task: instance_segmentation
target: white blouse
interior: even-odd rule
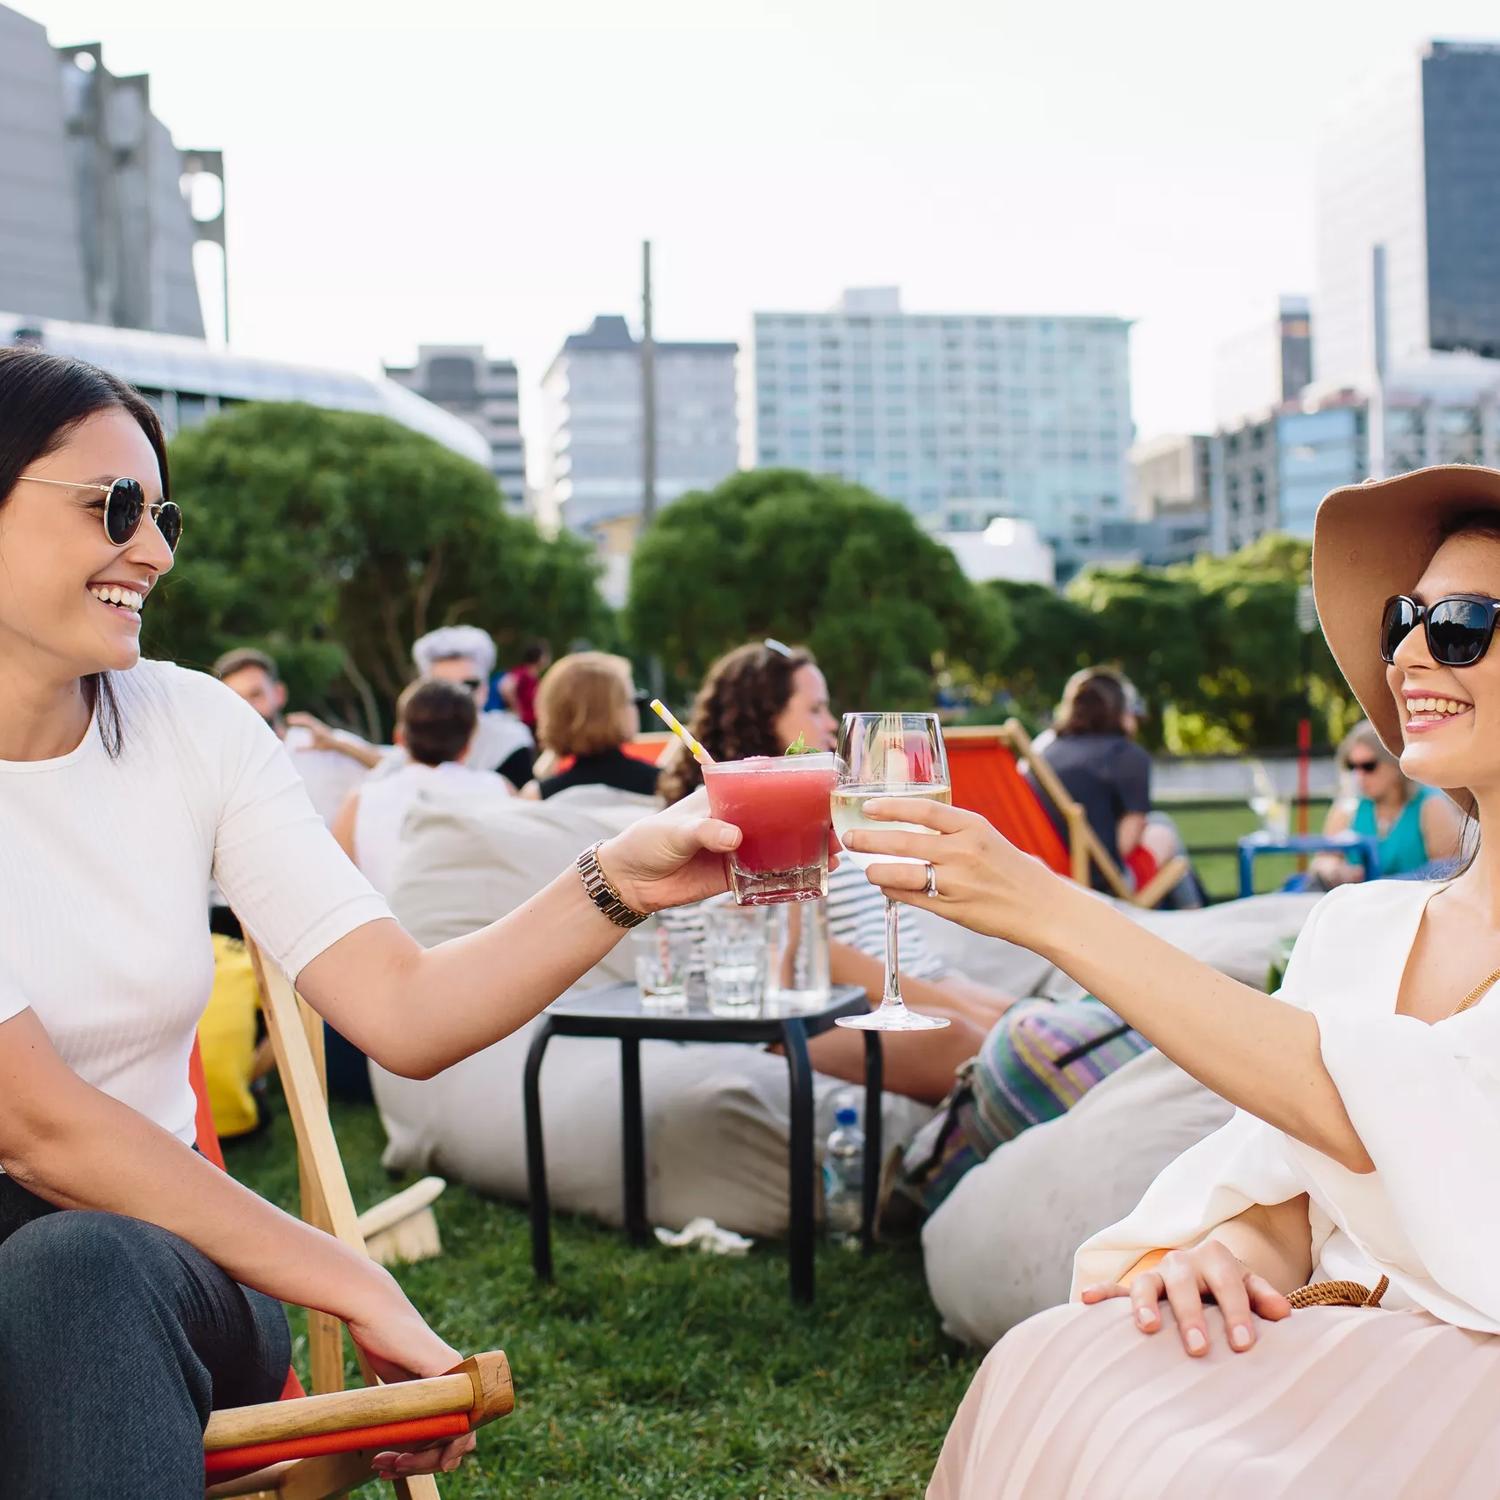
[[[1394,1012],[1402,976],[1427,903],[1443,882],[1379,881],[1337,888],[1316,906],[1298,940],[1280,995],[1317,1017],[1323,1060],[1376,1171],[1358,1175],[1243,1110],[1162,1171],[1131,1215],[1087,1240],[1074,1259],[1073,1296],[1093,1283],[1117,1280],[1146,1250],[1187,1246],[1254,1204],[1274,1205],[1305,1192],[1309,1195],[1315,1280],[1350,1279],[1372,1286],[1384,1273],[1392,1283],[1382,1305],[1421,1308],[1456,1326],[1493,1334],[1500,1328],[1500,991],[1460,1014],[1431,1025]]]
[[[313,958],[357,927],[391,913],[339,848],[316,812],[280,741],[247,704],[212,677],[145,660],[128,672],[112,674],[120,707],[124,745],[118,758],[109,757],[94,722],[75,751],[50,760],[0,764],[0,1024],[30,1007],[64,1061],[83,1079],[191,1143],[196,1105],[188,1080],[188,1058],[214,975],[205,899],[211,877],[271,958],[294,978]]]

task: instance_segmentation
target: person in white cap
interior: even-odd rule
[[[442,627],[420,637],[412,646],[412,660],[420,678],[458,682],[474,696],[480,723],[464,762],[470,769],[499,772],[518,790],[531,782],[536,749],[533,734],[515,714],[503,709],[484,709],[497,659],[495,642],[488,632],[472,625]]]
[[[1361,1500],[1475,1500],[1496,1495],[1500,1453],[1500,995],[1500,842],[1478,843],[1453,879],[1347,883],[1323,898],[1304,927],[1278,996],[1266,995],[1215,973],[1022,855],[973,814],[910,799],[867,804],[867,816],[921,823],[929,833],[851,833],[850,847],[919,860],[868,871],[893,897],[1025,944],[1058,963],[1192,1075],[1239,1108],[1229,1123],[1166,1168],[1131,1215],[1088,1239],[1075,1256],[1072,1302],[1019,1324],[990,1353],[956,1416],[928,1491],[930,1499],[1152,1496],[1154,1500],[1359,1496]],[[1335,491],[1324,500],[1314,525],[1313,580],[1320,619],[1334,656],[1382,742],[1412,779],[1443,789],[1479,824],[1500,821],[1500,652],[1492,649],[1500,602],[1500,471],[1459,464]]]

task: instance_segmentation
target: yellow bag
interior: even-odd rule
[[[244,942],[214,933],[215,978],[210,1000],[197,1028],[211,1111],[218,1134],[222,1140],[247,1133],[259,1124],[259,1109],[250,1088],[255,1056],[259,990]]]

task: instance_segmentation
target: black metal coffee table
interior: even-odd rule
[[[836,986],[825,1006],[813,1009],[781,1007],[771,1001],[741,1009],[711,1008],[701,999],[691,999],[685,1009],[665,1010],[644,1002],[633,984],[604,988],[554,1003],[542,1016],[525,1067],[524,1104],[534,1272],[540,1279],[552,1280],[550,1213],[540,1107],[540,1070],[546,1050],[553,1036],[618,1038],[621,1048],[625,1229],[637,1244],[651,1240],[645,1209],[645,1163],[639,1044],[642,1039],[720,1043],[783,1044],[788,1069],[790,1093],[789,1198],[789,1261],[792,1300],[810,1303],[814,1294],[814,1131],[812,1074],[806,1041],[832,1028],[837,1017],[869,1009],[864,990],[854,986]],[[879,1032],[865,1031],[865,1139],[862,1242],[866,1254],[872,1247],[881,1157],[882,1048]]]

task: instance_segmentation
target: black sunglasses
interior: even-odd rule
[[[1372,774],[1378,769],[1380,764],[1377,760],[1370,760],[1350,761],[1346,762],[1346,768],[1349,772],[1357,774]]]
[[[163,539],[174,553],[182,534],[182,512],[175,502],[165,501],[147,506],[141,482],[130,478],[117,478],[111,484],[71,482],[22,475],[21,480],[74,489],[92,489],[105,494],[103,521],[107,537],[114,546],[123,547],[134,538],[148,509]]]
[[[1428,650],[1435,663],[1451,667],[1467,667],[1477,664],[1488,650],[1500,611],[1500,601],[1480,595],[1451,595],[1424,606],[1406,595],[1394,595],[1384,605],[1380,641],[1381,656],[1386,663],[1393,663],[1397,648],[1420,623],[1424,626]]]

